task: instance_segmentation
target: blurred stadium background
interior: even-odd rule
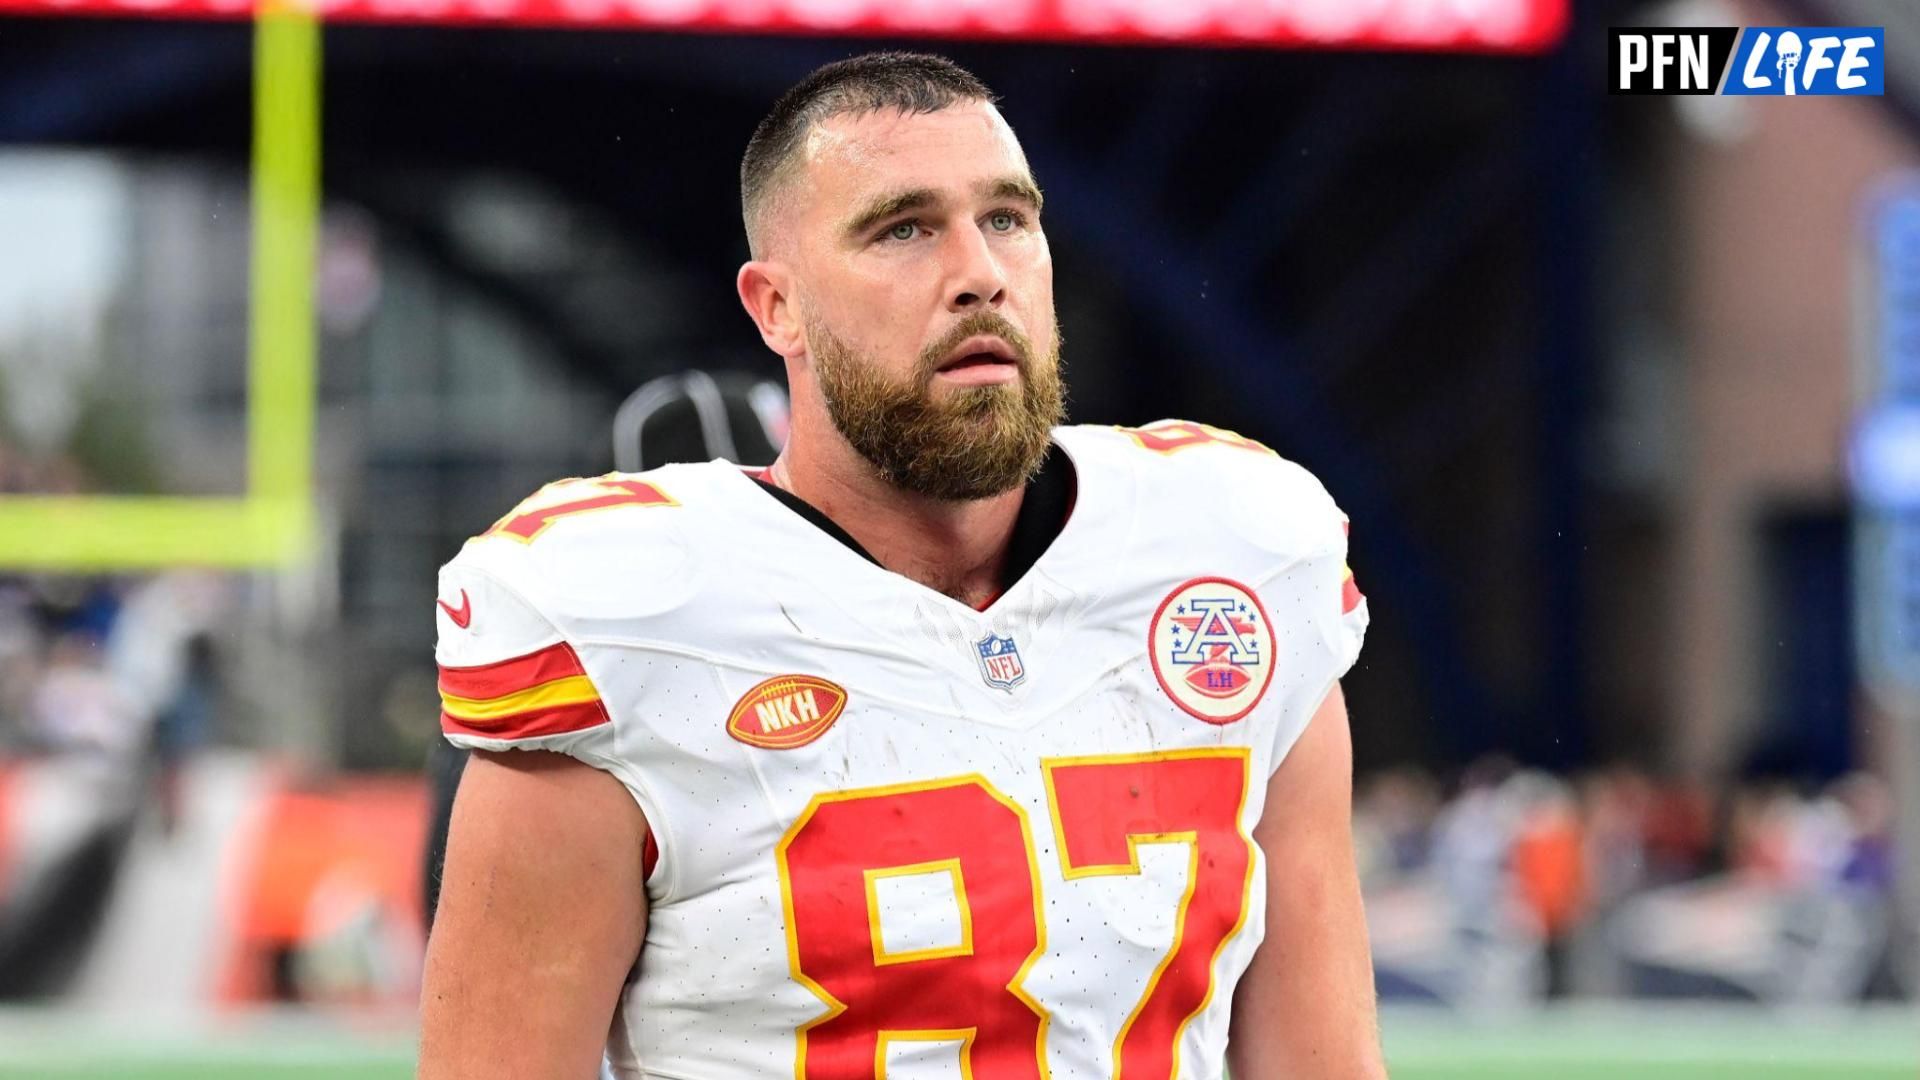
[[[1920,13],[1899,3],[1507,0],[323,0],[324,14],[244,0],[0,0],[0,1077],[406,1076],[421,953],[427,756],[435,736],[434,568],[541,482],[612,469],[614,413],[638,386],[691,369],[780,378],[735,303],[738,153],[771,98],[814,65],[883,43],[938,47],[995,86],[1046,190],[1076,420],[1133,424],[1178,415],[1241,430],[1318,472],[1353,517],[1353,562],[1375,612],[1366,654],[1347,682],[1358,760],[1356,822],[1395,1077],[1911,1077],[1920,1075],[1914,841],[1920,802],[1920,423],[1901,407],[1919,395]],[[1607,96],[1606,26],[1885,25],[1887,96],[1788,100]]]

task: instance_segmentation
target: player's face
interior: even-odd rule
[[[920,116],[888,111],[833,119],[813,130],[796,192],[796,289],[814,376],[837,428],[888,480],[911,491],[944,499],[973,499],[999,494],[1023,483],[1038,466],[1062,412],[1058,330],[1054,315],[1050,251],[1039,221],[1039,197],[1017,142],[996,108],[971,102]]]

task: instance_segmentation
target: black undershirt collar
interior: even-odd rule
[[[1057,445],[1051,445],[1038,473],[1028,484],[1012,529],[1001,591],[1019,581],[1035,564],[1060,533],[1072,509],[1076,492],[1076,477],[1072,463]],[[879,565],[879,561],[827,515],[802,498],[762,478],[763,474],[749,474],[763,490],[807,521],[870,562]]]

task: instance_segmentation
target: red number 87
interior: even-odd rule
[[[820,795],[799,817],[777,847],[791,971],[828,1009],[797,1031],[796,1080],[884,1080],[889,1043],[906,1041],[959,1041],[963,1076],[1031,1080],[1046,1078],[1047,1011],[1022,989],[1023,978],[1046,947],[1038,866],[1026,812],[977,774],[925,782]],[[1190,852],[1187,885],[1176,912],[1174,939],[1114,1041],[1116,1080],[1158,1080],[1176,1075],[1181,1034],[1212,998],[1214,961],[1246,919],[1254,863],[1252,842],[1239,825],[1249,783],[1249,757],[1242,747],[1042,760],[1056,842],[1066,880],[1141,873],[1137,850],[1142,843],[1184,843]],[[959,945],[901,953],[885,951],[872,886],[876,876],[948,871],[961,920]]]

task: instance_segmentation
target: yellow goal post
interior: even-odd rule
[[[184,566],[236,568],[285,566],[299,561],[313,546],[315,527],[312,472],[317,378],[313,280],[319,204],[320,96],[320,18],[299,0],[257,0],[254,31],[247,371],[247,479],[245,493],[237,496],[0,495],[0,568],[93,572]]]

